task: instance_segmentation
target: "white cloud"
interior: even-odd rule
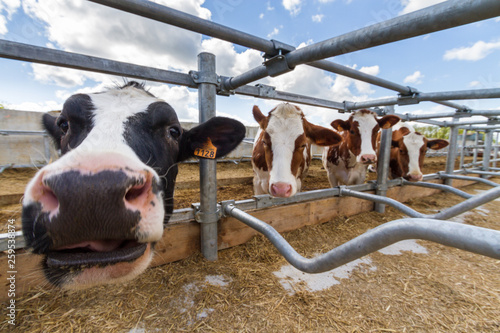
[[[490,54],[495,50],[500,49],[500,41],[490,42],[478,41],[473,45],[469,47],[462,47],[453,49],[446,51],[443,57],[444,60],[462,60],[475,61],[480,60],[484,58]]]
[[[314,15],[312,16],[312,20],[313,22],[317,22],[319,23],[323,21],[321,20],[325,17],[324,16],[323,14],[316,14],[318,15]]]
[[[216,71],[219,75],[228,76],[234,76],[240,74],[260,65],[263,60],[259,51],[248,49],[241,53],[236,52],[233,44],[216,39],[207,39],[202,42],[202,47],[203,51],[213,53],[216,57]]]
[[[12,15],[17,11],[20,6],[21,5],[20,0],[1,0],[0,3],[0,35],[8,34],[6,33],[8,32],[7,25],[7,21],[11,19]],[[5,11],[6,15],[4,13]]]
[[[292,16],[296,16],[301,10],[302,0],[283,0],[282,3],[285,9],[289,11],[291,15]]]
[[[175,110],[180,121],[185,121],[198,122],[199,118],[198,105],[198,92],[190,90],[186,87],[180,86],[156,85],[158,86],[151,86],[149,91],[154,95],[170,104]]]
[[[415,71],[414,73],[408,76],[404,79],[404,83],[411,83],[418,84],[422,83],[422,80],[424,76],[420,71]]]
[[[269,39],[275,36],[279,33],[279,29],[275,27],[272,32],[267,35],[267,36]]]
[[[264,13],[261,13],[259,16],[260,19],[263,19],[264,17]]]
[[[109,8],[104,6],[78,0],[73,1],[25,0],[23,4],[24,11],[30,16],[45,23],[46,27],[46,34],[51,43],[64,50],[72,52],[82,53],[115,60],[130,62],[142,65],[164,68],[166,64],[173,64],[168,69],[187,70],[196,67],[196,56],[200,51],[201,35]],[[207,9],[200,7],[204,0],[192,0],[179,2],[174,0],[163,0],[158,2],[203,18],[210,18],[210,13]],[[86,17],[85,21],[80,19]]]
[[[480,81],[473,81],[469,83],[469,86],[472,87],[481,87],[482,85]]]
[[[363,94],[368,95],[373,93],[374,92],[371,88],[370,84],[362,81],[355,80],[354,82],[357,90],[360,94]],[[367,67],[363,67],[359,70],[364,73],[375,76],[379,74],[380,70],[379,65]]]
[[[399,13],[400,15],[405,14],[422,9],[423,8],[437,4],[445,1],[447,0],[401,0],[402,5],[404,6],[403,10]]]
[[[44,112],[57,110],[61,110],[62,104],[58,102],[54,101],[46,101],[42,102],[25,102],[18,104],[3,104],[6,109],[26,111]]]
[[[269,0],[266,5],[266,10],[269,11],[273,11],[275,9],[271,4]]]

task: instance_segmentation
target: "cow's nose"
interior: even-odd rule
[[[271,195],[277,197],[290,197],[292,193],[292,188],[291,184],[286,183],[282,182],[276,182],[278,183],[273,183],[271,186]]]
[[[417,182],[422,180],[423,179],[423,175],[421,174],[408,174],[408,180],[413,182]]]
[[[361,162],[364,164],[371,164],[376,162],[376,155],[372,154],[366,154],[361,156]]]
[[[138,225],[142,217],[154,210],[158,188],[154,175],[148,170],[133,171],[129,169],[108,169],[90,173],[75,169],[71,169],[61,173],[43,173],[37,177],[38,181],[30,188],[30,196],[37,202],[41,204],[41,212],[48,214],[44,227],[45,231],[51,238],[52,244],[51,249],[91,240],[128,239],[137,239],[137,233],[146,231],[138,229]]]

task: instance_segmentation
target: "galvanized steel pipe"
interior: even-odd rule
[[[297,253],[276,230],[266,223],[228,204],[224,209],[225,214],[235,218],[261,233],[272,242],[272,243],[291,265],[298,269],[307,273],[320,273],[331,270],[359,258],[402,240],[411,239],[422,239],[491,257],[500,260],[500,232],[478,227],[450,222],[428,219],[402,219],[383,224],[337,247],[330,251],[315,258],[306,258]]]

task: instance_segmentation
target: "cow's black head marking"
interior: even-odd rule
[[[141,273],[150,263],[154,245],[161,237],[163,228],[173,210],[173,193],[177,171],[177,163],[194,156],[194,151],[210,140],[217,149],[217,157],[227,154],[239,144],[245,135],[245,128],[241,123],[230,118],[216,117],[190,130],[183,129],[172,106],[148,93],[141,84],[131,82],[121,87],[94,94],[79,94],[71,96],[65,103],[61,113],[57,118],[47,114],[43,116],[43,124],[62,154],[61,158],[41,169],[28,184],[23,202],[23,231],[27,243],[35,253],[44,255],[44,271],[48,281],[56,285],[71,288],[79,288],[98,284],[125,281]]]

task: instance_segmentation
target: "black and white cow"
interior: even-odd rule
[[[54,285],[72,289],[107,283],[115,283],[132,279],[146,269],[152,258],[154,245],[161,239],[164,225],[168,221],[173,209],[173,195],[178,162],[194,156],[194,151],[205,146],[209,142],[217,149],[215,157],[223,156],[236,147],[245,136],[245,127],[239,122],[230,118],[216,117],[190,130],[183,130],[173,109],[170,105],[147,92],[141,84],[130,82],[121,87],[98,93],[73,95],[65,103],[61,114],[56,118],[48,114],[43,115],[43,124],[63,155],[60,159],[42,168],[28,184],[23,201],[22,223],[25,240],[33,252],[44,256],[43,269],[46,279]]]

